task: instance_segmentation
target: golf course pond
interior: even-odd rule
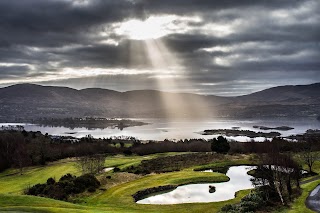
[[[247,174],[248,171],[257,168],[253,166],[233,166],[228,169],[226,175],[231,179],[227,182],[217,183],[192,184],[182,185],[171,191],[160,194],[154,195],[140,200],[136,202],[139,204],[169,204],[192,203],[197,203],[216,202],[229,200],[235,198],[235,194],[237,191],[254,188],[250,180],[253,177]],[[211,170],[205,170],[204,172],[214,172]],[[215,187],[215,192],[209,189]]]

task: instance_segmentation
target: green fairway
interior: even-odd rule
[[[10,169],[0,173],[0,212],[4,211],[17,212],[57,212],[61,213],[78,212],[168,212],[218,212],[220,208],[227,204],[235,203],[239,202],[241,198],[247,194],[250,190],[240,191],[235,199],[223,202],[203,203],[168,205],[150,205],[136,204],[131,196],[138,191],[153,187],[172,184],[179,185],[191,183],[208,182],[216,182],[227,181],[228,177],[220,173],[204,173],[192,171],[195,169],[211,168],[232,165],[249,164],[249,156],[229,156],[226,160],[214,162],[204,165],[194,166],[180,171],[157,174],[151,174],[144,176],[136,176],[123,173],[114,174],[110,171],[109,173],[117,182],[105,191],[98,191],[90,196],[76,198],[77,204],[40,197],[22,195],[25,188],[38,183],[43,183],[50,177],[54,177],[58,180],[63,174],[70,173],[80,176],[80,171],[73,159],[66,159],[51,163],[45,166],[33,167],[26,168],[21,176],[17,169]],[[119,155],[106,157],[105,167],[117,167],[124,169],[133,165],[138,165],[141,161],[159,157],[170,156],[185,153],[163,153],[144,156],[127,156]],[[313,188],[320,184],[319,180],[302,185],[303,192],[301,196],[295,200],[289,208],[285,208],[277,211],[282,213],[305,212],[313,212],[305,207],[305,199]],[[320,172],[320,162],[316,162],[314,166],[314,171]],[[116,180],[122,177],[133,176],[127,180]],[[99,176],[102,180],[108,174],[100,174]]]
[[[53,177],[59,179],[63,175],[67,173],[71,173],[76,175],[80,174],[79,170],[76,167],[74,162],[70,161],[61,161],[41,167],[28,168],[24,171],[22,175],[20,175],[19,171],[15,169],[11,169],[4,172],[4,174],[0,173],[0,193],[9,193],[20,194],[26,187],[34,185],[38,183],[44,183],[48,178]]]
[[[70,173],[77,175],[81,173],[72,160],[63,160],[46,165],[48,166],[26,168],[21,176],[17,170],[11,169],[0,174],[0,207],[1,211],[31,212],[57,212],[61,213],[68,212],[154,212],[216,212],[227,203],[234,203],[239,201],[248,191],[241,191],[235,199],[229,201],[212,203],[202,203],[169,205],[144,205],[135,203],[131,195],[138,191],[152,187],[171,184],[179,185],[188,183],[209,182],[217,182],[228,181],[228,177],[223,174],[217,173],[208,173],[194,172],[192,167],[181,171],[156,174],[152,174],[144,176],[138,176],[133,180],[129,182],[124,182],[104,191],[99,190],[90,196],[77,199],[77,204],[70,203],[51,199],[32,196],[21,195],[23,191],[27,186],[45,182],[50,177],[54,177],[58,180],[63,174]],[[145,156],[124,156],[120,155],[108,157],[105,163],[105,167],[112,167],[117,166],[121,168],[139,164],[143,160],[150,159],[161,156],[175,155],[184,153],[164,153]],[[114,177],[121,177],[121,175],[114,175]],[[103,178],[104,174],[99,176]],[[221,162],[216,163],[221,165]]]

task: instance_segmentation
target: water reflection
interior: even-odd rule
[[[192,184],[181,186],[172,191],[166,193],[153,196],[143,199],[136,203],[143,204],[173,204],[186,203],[209,202],[214,202],[223,201],[235,198],[235,193],[240,190],[249,189],[253,188],[252,184],[250,180],[251,176],[247,174],[248,170],[256,168],[251,166],[234,166],[230,167],[226,175],[230,178],[230,181],[222,183],[200,184]],[[209,186],[215,186],[217,190],[213,193],[209,192]]]
[[[16,124],[19,125],[23,125],[27,131],[40,131],[44,134],[47,133],[53,135],[71,135],[66,133],[73,132],[72,136],[80,138],[90,134],[94,137],[99,138],[115,136],[131,136],[143,140],[185,139],[194,138],[199,138],[210,139],[216,136],[212,135],[201,135],[198,133],[208,129],[232,129],[232,127],[240,127],[241,130],[250,130],[254,131],[271,132],[268,130],[258,130],[252,127],[255,126],[268,126],[272,127],[279,126],[290,126],[295,128],[293,130],[285,131],[278,131],[284,136],[303,133],[309,129],[320,129],[320,122],[315,119],[309,119],[311,118],[293,120],[284,118],[282,119],[256,120],[242,120],[220,119],[193,120],[187,119],[183,119],[172,121],[168,121],[164,119],[139,119],[139,121],[150,123],[149,125],[139,126],[124,128],[122,131],[116,128],[97,129],[75,128],[73,130],[63,127],[48,127],[26,124]],[[228,139],[232,139],[243,142],[252,140],[248,137],[238,136],[240,137],[228,137]],[[256,141],[262,141],[266,138],[255,138]],[[0,124],[1,126],[6,124]]]

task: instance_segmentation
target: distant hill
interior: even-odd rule
[[[315,116],[319,114],[320,110],[320,83],[307,85],[283,86],[275,87],[247,95],[243,96],[235,97],[232,105],[243,109],[233,113],[234,116],[241,117],[257,117],[282,116],[286,117],[305,116]],[[234,110],[234,107],[229,107],[230,111]]]
[[[42,117],[79,117],[90,116],[113,117],[166,117],[170,116],[185,117],[213,116],[224,117],[256,117],[279,116],[316,116],[320,114],[320,83],[316,84],[293,86],[284,86],[271,88],[258,92],[243,96],[233,97],[222,97],[210,95],[207,96],[187,93],[172,93],[153,90],[140,90],[124,92],[119,92],[111,90],[97,88],[93,88],[80,90],[64,87],[44,86],[32,84],[19,84],[3,88],[0,88],[0,122],[28,121]]]
[[[315,84],[306,85],[288,86],[282,86],[270,88],[262,91],[243,96],[236,97],[236,100],[242,103],[249,102],[252,104],[264,104],[268,103],[287,104],[320,104],[320,82]]]

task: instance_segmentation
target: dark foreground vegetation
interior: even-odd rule
[[[143,144],[139,143],[134,144],[131,149],[132,153],[135,153],[139,155],[144,155],[157,153],[174,152],[210,152],[211,150],[211,144],[207,141],[203,139],[193,139],[187,140],[180,140],[176,142],[168,140],[160,141],[151,141],[148,143]]]
[[[162,186],[150,188],[143,190],[141,190],[137,192],[133,195],[131,196],[133,197],[135,202],[144,198],[147,196],[151,196],[150,195],[155,193],[168,191],[177,188],[177,186],[175,185],[164,185],[166,186]]]
[[[21,169],[24,167],[34,165],[44,165],[48,162],[71,157],[76,157],[99,154],[103,154],[107,153],[112,154],[123,153],[126,149],[124,146],[127,140],[109,139],[95,139],[90,136],[79,139],[61,137],[57,139],[48,135],[44,135],[39,132],[30,132],[14,130],[7,130],[5,131],[0,131],[0,171],[9,168],[13,166]],[[123,144],[118,147],[114,146],[114,144],[119,144]],[[134,139],[129,141],[133,144]]]
[[[142,174],[157,173],[177,171],[193,166],[198,165],[206,164],[217,161],[220,161],[224,159],[224,155],[220,154],[210,153],[189,153],[191,154],[186,154],[171,156],[161,157],[149,160],[144,160],[137,166],[132,166],[128,167],[125,171],[137,174]]]
[[[300,181],[302,177],[302,166],[292,157],[291,150],[285,150],[283,146],[281,146],[281,139],[271,141],[273,142],[263,143],[263,149],[256,149],[256,160],[257,168],[254,173],[250,174],[254,176],[251,180],[256,189],[253,192],[243,198],[239,204],[227,205],[222,208],[222,212],[236,213],[255,212],[263,209],[267,212],[266,208],[275,209],[281,206],[287,206],[297,197],[301,194]],[[304,143],[305,148],[309,146],[313,143],[308,141]],[[304,156],[304,160],[307,161],[311,159]],[[309,153],[312,153],[310,149]],[[303,151],[308,152],[308,150]]]
[[[89,156],[103,154],[121,154],[132,155],[130,154],[144,155],[169,152],[200,152],[235,153],[264,153],[272,147],[277,146],[280,152],[302,152],[307,163],[310,167],[310,172],[313,163],[317,156],[313,156],[312,151],[320,151],[320,135],[318,131],[314,130],[310,130],[305,134],[299,136],[296,142],[292,142],[279,138],[274,138],[273,140],[260,143],[253,141],[244,143],[234,142],[228,142],[222,137],[210,140],[198,139],[182,140],[175,142],[167,140],[163,141],[151,141],[147,143],[142,143],[138,140],[134,138],[118,139],[97,139],[89,136],[79,139],[68,137],[55,137],[48,135],[44,135],[39,132],[27,132],[23,130],[4,130],[0,132],[0,171],[13,166],[21,169],[21,173],[23,167],[34,165],[43,165],[48,162],[71,157]],[[154,172],[147,168],[146,171]],[[172,163],[171,168],[176,166]]]
[[[65,174],[67,175],[62,176],[57,183],[54,178],[49,178],[46,183],[42,184],[37,184],[27,189],[26,190],[25,194],[30,195],[46,197],[61,200],[67,200],[72,195],[73,195],[85,192],[86,190],[89,192],[95,192],[100,185],[100,183],[93,174],[87,174],[77,177],[70,174]]]

